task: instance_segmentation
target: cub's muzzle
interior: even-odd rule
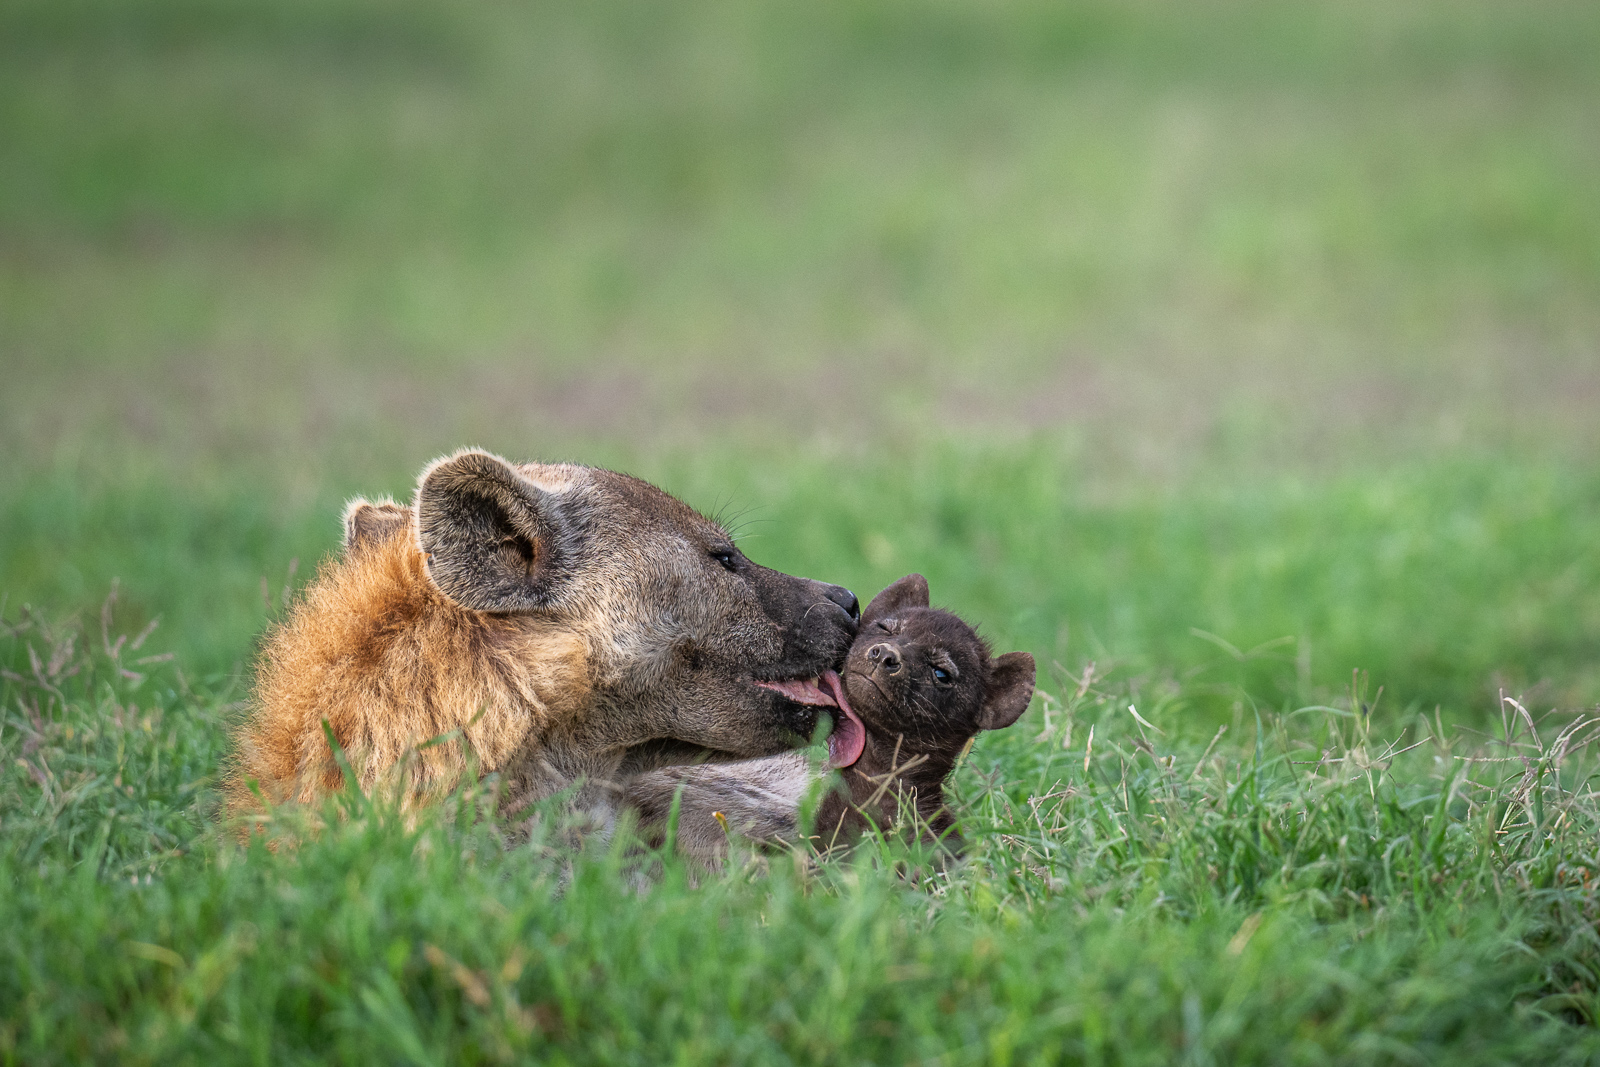
[[[897,648],[888,643],[878,643],[867,650],[867,658],[875,667],[890,675],[898,674],[902,666],[900,654]]]

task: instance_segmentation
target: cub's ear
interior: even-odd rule
[[[927,581],[922,575],[914,573],[901,578],[877,594],[868,605],[861,621],[862,626],[907,607],[927,607],[929,603],[929,589]]]
[[[986,730],[998,730],[1011,725],[1026,711],[1035,687],[1036,668],[1033,656],[1026,652],[1012,652],[1001,656],[993,662],[984,704],[979,713],[979,728]]]
[[[549,605],[554,584],[564,572],[560,516],[552,497],[504,460],[481,451],[466,451],[439,461],[427,468],[420,479],[416,502],[419,546],[427,556],[430,578],[446,596],[465,607],[488,612],[532,611]]]
[[[411,513],[409,509],[387,500],[372,502],[359,497],[348,502],[344,512],[344,553],[347,558],[355,556],[383,542],[403,534],[410,525]]]

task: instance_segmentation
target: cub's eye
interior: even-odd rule
[[[711,557],[719,563],[727,570],[731,572],[736,571],[736,554],[733,550],[727,549],[716,549],[711,552]]]
[[[940,667],[933,667],[932,671],[935,681],[941,684],[947,684],[951,678],[950,672]]]

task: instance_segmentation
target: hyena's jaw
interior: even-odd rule
[[[838,674],[830,669],[816,678],[761,682],[757,684],[778,694],[780,698],[803,709],[825,709],[832,722],[832,728],[828,736],[829,762],[834,767],[848,766],[859,759],[865,740],[865,730],[861,720],[852,706]]]

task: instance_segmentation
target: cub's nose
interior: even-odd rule
[[[838,586],[828,585],[825,590],[825,594],[828,599],[842,608],[848,614],[852,621],[859,623],[860,613],[858,598],[850,590]]]
[[[867,653],[868,659],[873,663],[882,667],[888,675],[898,673],[901,663],[898,651],[891,644],[881,643],[871,647]]]

